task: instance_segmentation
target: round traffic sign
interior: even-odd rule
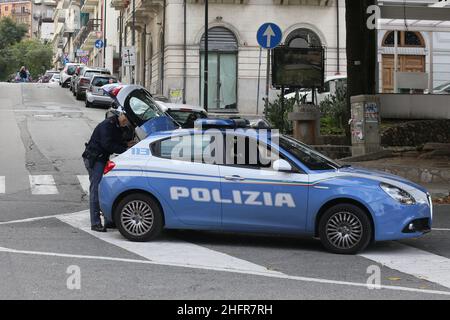
[[[272,49],[276,47],[281,43],[282,37],[282,32],[281,28],[277,25],[273,23],[264,23],[258,30],[257,34],[257,38],[259,45],[263,48],[268,49]]]

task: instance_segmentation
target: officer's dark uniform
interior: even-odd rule
[[[100,123],[95,129],[90,140],[86,145],[86,149],[83,155],[84,162],[89,174],[90,186],[90,210],[91,226],[101,226],[100,211],[98,191],[98,187],[103,175],[104,168],[111,154],[121,154],[127,150],[127,145],[126,141],[123,137],[123,131],[119,124],[118,116],[113,116]]]

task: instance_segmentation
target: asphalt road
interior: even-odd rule
[[[80,159],[84,145],[96,124],[104,118],[105,109],[85,109],[84,103],[76,101],[68,90],[55,85],[39,84],[8,84],[0,83],[0,299],[269,299],[450,299],[450,206],[436,207],[434,232],[422,238],[408,241],[379,243],[357,257],[328,254],[316,240],[302,238],[187,231],[167,231],[155,242],[138,244],[125,241],[116,231],[96,235],[89,230],[86,189],[86,172]],[[374,284],[379,277],[380,287],[370,289],[366,283]]]

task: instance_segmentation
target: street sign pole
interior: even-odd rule
[[[135,44],[135,24],[136,20],[135,13],[135,0],[132,0],[132,45],[134,48]],[[135,76],[134,74],[135,68],[134,66],[130,66],[131,82],[133,84],[135,84]]]
[[[259,113],[259,107],[260,91],[260,87],[261,73],[262,55],[262,48],[260,48],[259,57],[258,75],[257,95],[257,104],[256,115],[260,114]]]
[[[282,37],[282,33],[281,28],[277,25],[273,23],[265,23],[258,29],[257,36],[257,40],[259,45],[261,49],[260,54],[260,65],[261,63],[261,53],[263,48],[267,50],[267,57],[266,80],[266,97],[264,115],[266,114],[267,109],[269,101],[270,80],[271,60],[271,53],[272,49],[276,47],[281,43]],[[257,114],[259,111],[259,97],[260,75],[258,75],[258,89]]]
[[[270,82],[270,78],[271,60],[271,51],[269,48],[267,51],[267,58],[266,77],[266,95],[265,106],[264,115],[266,115],[269,101],[269,96]]]

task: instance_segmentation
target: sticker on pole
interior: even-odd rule
[[[259,44],[262,48],[268,49],[272,49],[276,47],[281,43],[282,37],[282,32],[279,26],[273,23],[264,23],[259,29],[257,33],[257,40]]]

